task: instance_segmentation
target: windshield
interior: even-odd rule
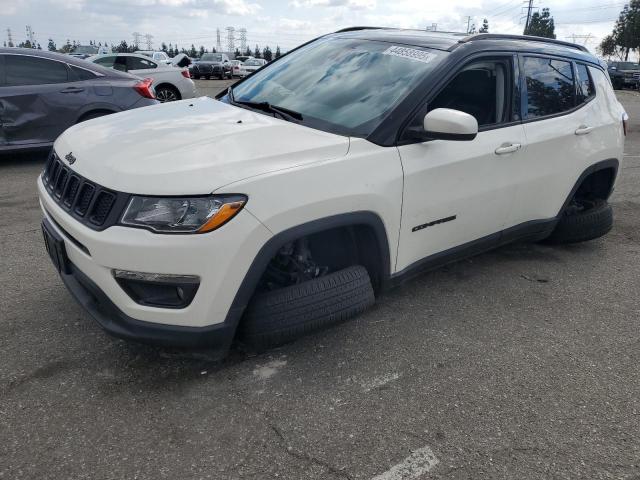
[[[260,61],[256,60],[248,60],[243,63],[247,66],[259,66],[263,64]]]
[[[210,54],[203,54],[200,60],[205,61],[222,61],[222,55]]]
[[[340,134],[366,137],[380,124],[388,112],[413,89],[438,62],[445,53],[423,48],[400,46],[384,42],[333,37],[321,39],[289,54],[276,62],[265,67],[234,88],[233,93],[235,101],[264,102],[298,112],[303,116],[302,124]]]

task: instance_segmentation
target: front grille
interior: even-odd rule
[[[71,215],[82,223],[94,229],[101,230],[116,223],[120,213],[129,196],[124,194],[109,190],[79,175],[65,165],[55,153],[51,153],[45,166],[42,176],[42,180],[49,194],[53,200]]]

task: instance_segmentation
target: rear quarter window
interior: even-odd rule
[[[578,103],[586,103],[595,96],[595,90],[594,85],[587,66],[583,64],[577,64],[576,67],[577,76],[578,96]]]
[[[572,65],[570,62],[548,58],[536,57],[524,57],[524,74],[526,79],[527,97],[526,114],[528,119],[558,114],[573,109],[576,104],[576,91],[574,81]]]
[[[96,78],[98,75],[88,70],[72,65],[69,66],[76,77],[76,79],[80,81],[89,80]]]

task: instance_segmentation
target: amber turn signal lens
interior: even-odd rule
[[[201,227],[196,231],[199,233],[204,233],[209,232],[218,228],[234,217],[241,210],[245,203],[245,201],[235,201],[233,202],[223,204],[217,212]]]

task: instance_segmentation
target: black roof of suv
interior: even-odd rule
[[[425,47],[448,52],[464,52],[464,56],[478,51],[503,50],[511,50],[515,52],[540,53],[570,57],[602,66],[606,68],[604,63],[591,54],[584,46],[558,40],[533,36],[498,34],[470,34],[453,32],[432,32],[421,30],[400,29],[376,27],[349,27],[328,35],[389,42],[411,46]]]

